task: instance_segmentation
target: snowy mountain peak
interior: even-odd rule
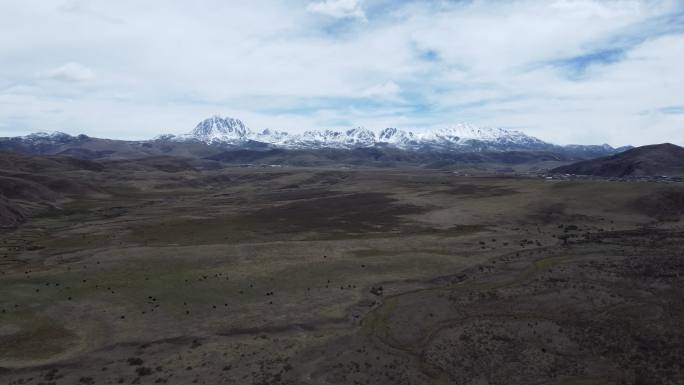
[[[55,131],[50,133],[46,132],[38,132],[32,133],[23,137],[23,138],[28,139],[56,139],[67,138],[71,137],[70,135],[63,132],[57,131]]]
[[[191,133],[186,135],[186,137],[199,140],[207,143],[222,142],[239,142],[248,140],[251,135],[251,131],[241,120],[228,117],[222,117],[215,115],[199,123]]]
[[[344,130],[311,130],[300,134],[268,129],[258,132],[252,132],[242,121],[232,118],[213,116],[199,123],[191,133],[167,139],[179,141],[193,140],[213,144],[226,144],[237,145],[250,141],[260,142],[277,147],[307,149],[332,148],[344,149],[373,147],[378,145],[403,149],[430,149],[452,151],[486,151],[535,150],[546,150],[554,146],[518,131],[500,128],[486,128],[464,123],[436,129],[415,131],[387,128],[377,132],[361,127]]]
[[[369,147],[375,145],[377,141],[376,138],[376,134],[372,131],[368,129],[362,127],[358,127],[346,131],[344,136],[344,140],[346,144],[353,145],[360,147]]]
[[[460,124],[456,125],[429,131],[420,135],[421,142],[423,141],[459,146],[475,146],[482,149],[489,150],[509,150],[519,148],[542,149],[551,145],[537,138],[527,135],[520,131],[501,128],[492,128],[480,127],[469,124]]]
[[[44,132],[38,132],[15,138],[22,140],[26,142],[35,143],[47,143],[51,144],[56,143],[69,143],[77,141],[83,141],[89,139],[89,137],[82,134],[77,136],[73,136],[63,132],[55,131],[50,133]]]
[[[384,128],[378,135],[378,141],[381,143],[401,148],[404,148],[418,145],[418,136],[410,131],[400,130],[396,128]]]
[[[487,141],[498,140],[502,138],[508,138],[520,136],[522,133],[518,131],[509,130],[501,128],[490,128],[474,126],[475,125],[465,123],[455,125],[441,128],[428,132],[423,136],[427,137],[442,138],[452,141],[457,141],[474,140]]]

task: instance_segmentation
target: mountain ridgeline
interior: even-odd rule
[[[623,178],[628,177],[668,176],[675,177],[684,177],[684,148],[668,143],[663,144],[651,145],[631,149],[616,155],[583,161],[553,169],[554,173]]]
[[[277,148],[312,150],[325,148],[342,149],[352,149],[377,147],[407,150],[427,150],[467,152],[538,151],[555,151],[564,150],[573,152],[614,153],[620,150],[607,145],[593,146],[572,145],[568,146],[558,146],[528,135],[516,130],[480,127],[469,124],[462,124],[431,130],[417,132],[392,128],[386,128],[378,132],[361,127],[344,130],[322,130],[306,131],[300,134],[293,134],[283,131],[268,129],[254,132],[238,119],[215,116],[201,122],[190,133],[178,136],[172,135],[164,135],[156,139],[174,142],[199,142],[211,144],[247,145],[254,142]]]
[[[546,142],[519,131],[500,128],[485,128],[467,124],[462,124],[431,130],[414,131],[391,128],[375,131],[359,127],[346,130],[321,130],[292,133],[270,129],[255,131],[237,119],[214,116],[201,122],[187,134],[181,135],[164,134],[150,140],[130,141],[93,138],[85,135],[72,136],[64,133],[38,133],[20,137],[0,138],[0,151],[9,151],[33,155],[63,155],[83,159],[135,159],[161,155],[194,158],[203,158],[247,164],[252,159],[288,164],[311,165],[342,161],[346,163],[385,162],[419,163],[423,165],[456,161],[470,163],[496,162],[505,164],[548,160],[569,162],[616,154],[626,149],[602,145],[575,145],[561,146]]]

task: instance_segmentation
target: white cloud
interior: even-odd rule
[[[381,97],[396,98],[401,90],[399,85],[392,81],[387,81],[385,83],[373,86],[366,89],[361,92],[360,96],[377,97]]]
[[[683,105],[684,73],[678,68],[684,61],[684,35],[674,27],[669,35],[657,34],[671,23],[681,23],[682,4],[679,0],[571,1],[404,1],[370,0],[360,1],[256,0],[245,2],[161,0],[89,0],[4,0],[0,17],[0,57],[4,58],[0,79],[0,133],[54,130],[114,137],[152,137],[164,131],[179,133],[188,130],[207,115],[218,113],[240,117],[255,128],[307,129],[361,124],[370,128],[436,126],[468,120],[478,124],[520,128],[544,139],[559,142],[630,144],[666,141],[684,144],[684,114],[665,114],[662,107]],[[626,48],[618,61],[587,65],[582,77],[570,79],[567,67],[552,64],[563,60],[590,55],[608,48]],[[365,23],[350,23],[335,18],[366,19]],[[312,13],[329,15],[334,19],[318,17]]]
[[[320,2],[310,3],[307,7],[308,11],[325,15],[337,18],[355,18],[363,20],[367,20],[359,0],[325,0]]]
[[[42,72],[38,74],[40,78],[49,79],[67,82],[85,82],[93,80],[95,77],[93,70],[83,65],[74,62],[70,62],[59,67]]]

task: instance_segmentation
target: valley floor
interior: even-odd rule
[[[683,208],[684,185],[497,177],[463,177],[444,171],[280,168],[266,169],[230,168],[204,171],[132,169],[124,172],[68,172],[62,176],[93,187],[68,194],[17,228],[0,233],[0,382],[11,384],[417,384],[684,384],[684,229],[679,221]]]

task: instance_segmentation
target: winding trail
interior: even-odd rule
[[[533,260],[521,271],[516,274],[508,271],[505,275],[514,274],[511,278],[491,281],[479,282],[471,278],[441,287],[420,289],[396,294],[386,297],[381,305],[370,311],[362,322],[363,330],[378,348],[389,352],[407,355],[413,360],[424,374],[432,379],[435,385],[445,385],[450,383],[446,372],[426,362],[425,355],[425,349],[440,332],[473,319],[482,318],[530,318],[508,313],[505,308],[498,314],[474,314],[444,319],[437,321],[417,337],[407,341],[401,341],[394,336],[392,328],[389,324],[389,319],[393,316],[400,304],[407,301],[415,303],[429,303],[421,299],[426,297],[435,298],[444,295],[464,294],[468,291],[476,291],[493,290],[515,285],[522,283],[531,279],[542,270],[549,268],[563,262],[569,258],[566,254],[537,258]],[[547,256],[562,246],[549,246],[525,251],[530,254],[547,252]],[[516,254],[515,252],[497,256],[489,260],[505,259]],[[548,318],[541,314],[535,314],[534,318]],[[465,273],[474,269],[470,268]]]

